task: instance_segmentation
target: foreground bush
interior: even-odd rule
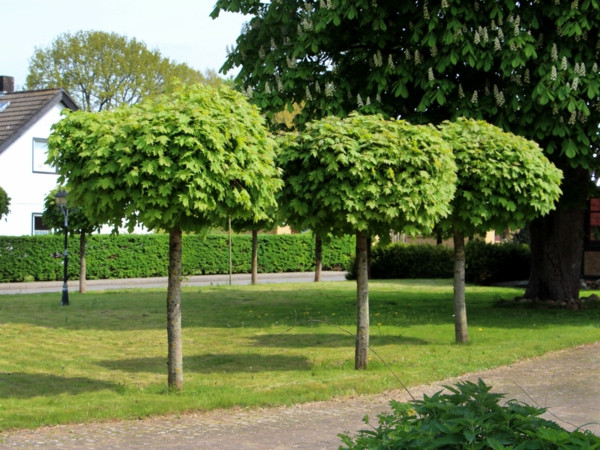
[[[391,402],[392,413],[379,415],[379,426],[371,430],[363,430],[354,438],[344,434],[339,435],[344,445],[340,448],[357,449],[430,449],[434,448],[455,449],[500,449],[505,448],[530,449],[583,449],[600,448],[600,437],[594,435],[590,432],[567,431],[555,423],[539,417],[546,410],[511,400],[504,405],[499,404],[502,394],[490,393],[490,388],[479,379],[479,383],[460,382],[454,387],[445,387],[451,392],[445,393],[439,392],[430,397],[424,396],[423,400],[407,403]]]
[[[166,276],[168,268],[168,234],[147,234],[143,235],[92,235],[87,239],[87,279],[129,278]],[[61,280],[63,271],[63,237],[59,235],[12,237],[0,236],[0,282],[37,281]],[[288,235],[259,235],[258,268],[260,273],[276,272],[309,271],[314,269],[314,236],[310,233]],[[221,234],[204,236],[186,235],[183,239],[183,275],[222,274],[229,272],[228,253],[228,236]],[[335,238],[323,244],[323,270],[333,270],[345,268],[354,256],[354,246],[352,237],[344,238]],[[235,235],[232,239],[232,260],[234,273],[249,273],[251,268],[251,235]],[[69,278],[77,279],[79,275],[79,238],[69,238]]]

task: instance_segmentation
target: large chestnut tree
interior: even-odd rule
[[[246,13],[251,17],[221,70],[239,69],[236,79],[244,91],[270,116],[297,103],[304,106],[296,117],[298,124],[329,114],[344,116],[357,108],[402,118],[414,123],[439,123],[461,117],[481,119],[538,143],[549,157],[564,173],[563,194],[555,211],[532,222],[532,269],[527,296],[554,299],[578,299],[584,234],[584,213],[592,185],[589,180],[598,167],[600,108],[600,0],[517,1],[439,0],[398,1],[380,0],[218,0],[213,13],[216,18],[222,10]]]

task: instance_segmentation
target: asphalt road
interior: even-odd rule
[[[167,288],[167,277],[156,277],[153,278],[117,279],[99,280],[87,280],[86,285],[87,291],[97,291],[148,288]],[[53,292],[61,292],[63,281],[53,281],[51,282],[34,282],[0,283],[0,295]],[[267,273],[258,275],[258,284],[298,282],[314,282],[314,272],[287,272],[285,273]],[[202,275],[185,277],[181,286],[194,286],[225,285],[229,283],[229,275]],[[344,281],[346,272],[338,271],[322,271],[322,281]],[[231,285],[246,285],[251,284],[251,274],[232,274]],[[68,283],[69,290],[74,292],[79,289],[79,282],[75,280]]]

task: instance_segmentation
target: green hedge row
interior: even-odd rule
[[[371,279],[428,278],[453,278],[453,250],[448,247],[423,244],[417,245],[393,244],[386,246],[377,246],[372,250],[371,259]],[[472,240],[466,246],[466,281],[471,283],[484,284],[528,279],[530,267],[530,252],[527,246],[515,243],[487,244],[480,240]]]
[[[86,255],[87,279],[125,278],[166,276],[168,267],[168,234],[148,234],[144,235],[93,235],[88,238]],[[16,237],[0,236],[0,282],[61,280],[63,275],[63,237],[58,235]],[[263,273],[274,272],[307,271],[314,270],[314,236],[310,233],[289,235],[258,235],[258,270]],[[228,237],[224,235],[185,235],[183,241],[183,275],[216,274],[229,273],[228,253]],[[350,265],[355,249],[353,237],[333,239],[323,245],[323,270],[340,270]],[[232,260],[234,273],[248,273],[251,269],[251,235],[235,235],[232,239]],[[69,279],[77,279],[79,274],[79,237],[69,237]]]

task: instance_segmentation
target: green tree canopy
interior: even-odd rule
[[[329,114],[344,116],[357,108],[401,118],[414,123],[439,123],[461,117],[481,119],[537,142],[564,172],[563,197],[556,211],[532,224],[533,267],[527,295],[558,299],[578,297],[583,238],[583,209],[591,188],[590,172],[598,169],[600,106],[600,2],[596,0],[556,1],[550,2],[505,0],[490,2],[459,0],[389,2],[377,0],[329,0],[299,1],[218,0],[212,15],[216,18],[221,10],[241,12],[252,16],[222,68],[225,72],[240,66],[236,79],[242,88],[270,116],[295,103],[304,105],[297,117],[298,124]]]
[[[283,216],[298,229],[309,228],[319,235],[336,234],[355,234],[357,243],[357,331],[355,367],[361,369],[367,368],[369,333],[367,254],[367,238],[371,235],[388,236],[391,228],[411,233],[429,232],[440,218],[450,213],[450,202],[455,190],[456,172],[450,147],[441,139],[439,131],[431,126],[414,126],[402,121],[386,120],[380,115],[365,116],[354,113],[344,119],[332,116],[308,124],[303,132],[286,134],[282,139],[279,161],[284,173],[285,186],[279,198]]]
[[[61,87],[67,90],[84,110],[95,111],[110,109],[123,104],[134,104],[146,97],[172,91],[178,82],[186,84],[205,82],[212,84],[220,84],[220,79],[212,72],[205,75],[184,64],[179,64],[161,56],[157,50],[149,50],[143,42],[113,33],[98,31],[80,31],[73,34],[65,33],[58,36],[47,49],[37,48],[30,60],[26,86],[30,89],[37,89]]]
[[[191,232],[226,223],[227,219],[257,221],[268,218],[268,213],[276,204],[274,192],[280,184],[275,163],[275,142],[267,133],[257,109],[249,105],[242,95],[227,88],[216,89],[197,85],[141,104],[98,113],[80,111],[69,114],[55,125],[49,140],[49,159],[58,169],[61,182],[66,182],[72,202],[83,207],[91,221],[132,228],[138,223],[150,229],[168,230],[178,227],[185,231]]]
[[[503,132],[500,128],[479,120],[461,118],[452,122],[446,121],[441,124],[440,129],[444,140],[451,145],[457,168],[458,177],[456,194],[451,204],[452,214],[440,222],[439,227],[449,236],[456,230],[468,237],[483,234],[490,230],[519,229],[538,216],[546,214],[553,209],[561,193],[560,186],[562,174],[547,158],[537,143],[511,133]]]
[[[48,193],[44,200],[44,209],[42,217],[44,223],[54,229],[62,229],[64,225],[64,214],[56,207],[56,194],[60,191],[66,189],[62,186],[58,186]],[[84,209],[75,206],[69,203],[69,230],[71,235],[83,233],[91,233],[97,230],[102,224],[93,224],[85,215]]]
[[[1,187],[0,188],[0,219],[4,216],[8,215],[9,211],[10,199],[7,194],[5,190]]]
[[[280,207],[286,220],[298,229],[309,228],[322,235],[354,234],[358,230],[374,235],[387,236],[391,228],[413,234],[431,230],[439,218],[450,213],[449,202],[454,192],[456,178],[451,150],[433,126],[413,126],[403,121],[387,120],[378,115],[361,115],[355,113],[344,119],[331,116],[308,124],[305,131],[298,133],[287,133],[282,142],[282,150],[279,160],[287,184],[280,196]]]
[[[219,89],[197,85],[136,105],[98,113],[79,111],[69,114],[55,125],[49,140],[49,161],[58,168],[59,181],[67,184],[71,200],[84,209],[90,221],[121,226],[123,221],[130,229],[139,223],[150,229],[169,230],[169,278],[167,299],[168,383],[170,388],[180,390],[183,385],[181,321],[181,291],[182,231],[192,232],[223,224],[227,219],[259,221],[268,218],[268,212],[276,206],[275,193],[282,185],[275,162],[275,142],[268,134],[257,108],[250,105],[241,94],[224,87]]]

